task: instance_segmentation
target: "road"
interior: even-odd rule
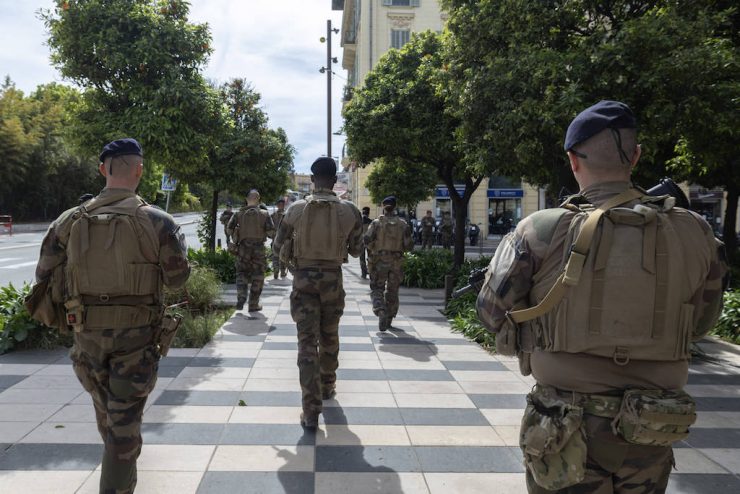
[[[21,286],[24,282],[33,282],[35,269],[39,256],[41,242],[46,232],[33,232],[31,233],[17,233],[11,236],[4,233],[0,234],[0,286],[4,286],[10,283],[17,287]],[[181,225],[181,231],[185,233],[188,246],[198,249],[201,244],[197,237],[197,224],[200,214],[188,214],[175,217],[176,221]],[[217,228],[219,237],[225,245],[222,225],[218,223]]]

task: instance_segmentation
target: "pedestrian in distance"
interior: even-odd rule
[[[383,214],[372,222],[364,238],[368,250],[370,261],[369,265],[371,294],[374,314],[379,317],[379,330],[383,332],[390,328],[399,308],[399,290],[403,275],[403,253],[413,249],[413,240],[409,225],[399,217],[396,211],[396,199],[393,195],[383,199]]]
[[[453,221],[449,211],[444,211],[439,227],[439,230],[441,238],[441,243],[444,249],[450,249],[454,227]]]
[[[564,147],[580,191],[557,208],[539,211],[520,221],[514,231],[505,236],[496,251],[477,301],[477,312],[484,325],[497,335],[497,352],[518,356],[523,375],[532,374],[537,383],[529,395],[519,439],[525,462],[527,487],[530,493],[664,493],[674,461],[671,444],[686,438],[697,413],[694,401],[683,389],[687,381],[691,342],[704,337],[720,315],[726,269],[723,248],[704,219],[692,211],[675,206],[675,197],[650,195],[630,182],[631,173],[641,155],[635,116],[625,103],[603,100],[581,112],[568,126]]]
[[[367,279],[368,275],[367,258],[366,247],[363,240],[363,246],[361,250],[360,256],[361,276],[363,279]],[[362,207],[363,237],[372,221],[369,216],[370,212],[370,207]]]
[[[272,250],[272,266],[274,278],[276,281],[280,275],[284,279],[287,275],[287,267],[284,263],[280,263],[279,252],[275,247],[273,241]],[[281,198],[276,203],[276,209],[271,215],[274,227],[277,230],[282,219],[285,213],[285,200]]]
[[[329,399],[335,394],[336,372],[338,365],[339,341],[338,329],[345,303],[341,264],[347,262],[348,256],[358,257],[362,248],[362,219],[359,211],[351,202],[339,199],[332,190],[337,179],[335,160],[321,156],[311,166],[314,193],[290,206],[281,222],[274,244],[282,259],[292,265],[293,282],[290,300],[292,317],[297,327],[299,376],[302,393],[302,406],[301,425],[308,429],[315,429],[323,406],[322,399]]]
[[[109,142],[100,153],[99,171],[105,177],[106,185],[99,195],[65,212],[51,224],[43,241],[36,273],[36,284],[27,303],[30,313],[49,326],[73,331],[74,344],[70,353],[74,371],[82,386],[92,397],[98,429],[104,444],[100,484],[100,493],[133,493],[137,482],[137,460],[142,448],[141,425],[145,403],[156,382],[159,359],[167,350],[177,327],[163,311],[163,285],[175,289],[184,285],[190,273],[184,237],[172,217],[160,209],[150,206],[135,193],[143,172],[143,150],[136,140],[128,138]]]
[[[248,312],[262,311],[259,301],[264,285],[265,272],[267,268],[265,248],[265,242],[268,237],[273,238],[275,231],[273,223],[268,210],[260,208],[260,193],[255,189],[251,189],[247,196],[246,205],[233,215],[227,227],[229,233],[232,239],[232,243],[229,248],[236,256],[235,264],[236,272],[237,302],[236,309],[242,311],[248,298]]]
[[[432,214],[432,210],[427,210],[425,216],[420,220],[421,226],[422,250],[427,249],[432,249],[434,241],[434,235],[436,227],[436,221]]]
[[[231,203],[228,203],[225,210],[220,214],[219,220],[223,225],[227,246],[231,242],[231,238],[227,227],[230,220],[234,214]]]

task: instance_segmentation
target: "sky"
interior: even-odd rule
[[[262,96],[262,105],[269,117],[271,128],[282,127],[286,130],[290,143],[296,147],[295,168],[298,173],[308,172],[313,159],[327,153],[326,132],[326,76],[318,71],[326,62],[326,44],[320,42],[320,38],[326,35],[326,21],[330,18],[335,27],[341,27],[341,11],[331,11],[331,0],[191,0],[190,21],[209,24],[214,51],[204,72],[205,77],[219,83],[238,77],[248,80]],[[52,8],[53,0],[0,0],[0,77],[10,76],[18,88],[28,93],[38,85],[51,82],[66,83],[49,61],[49,50],[45,43],[47,35],[43,24],[35,14],[41,8]],[[348,74],[341,67],[341,52],[339,36],[335,34],[332,44],[333,56],[338,57],[340,63],[333,66],[333,133],[341,128],[341,94]],[[333,136],[332,155],[340,156],[344,140],[343,136]]]

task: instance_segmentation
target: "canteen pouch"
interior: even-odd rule
[[[520,447],[523,453],[525,465],[536,483],[541,487],[548,490],[559,490],[582,482],[585,476],[585,471],[587,451],[583,426],[583,408],[546,394],[537,387],[527,398],[527,405],[523,419],[520,434]]]
[[[182,319],[182,317],[178,315],[165,315],[162,319],[160,330],[157,339],[156,344],[158,352],[161,357],[166,357],[171,346]]]
[[[673,443],[685,439],[689,433],[689,428],[696,420],[696,405],[691,396],[681,390],[646,390],[632,389],[625,392],[619,413],[615,418],[612,424],[613,429],[626,441],[633,444],[656,446],[669,446]]]

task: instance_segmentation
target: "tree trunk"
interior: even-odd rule
[[[467,210],[470,198],[467,193],[461,197],[453,198],[455,223],[454,232],[454,245],[453,270],[457,272],[463,264],[465,259],[465,223]],[[451,195],[452,198],[452,190]]]
[[[213,191],[211,208],[210,215],[211,215],[210,219],[211,225],[207,248],[211,251],[215,251],[216,239],[217,216],[219,193],[218,189]]]
[[[738,201],[740,194],[740,187],[730,183],[726,188],[727,195],[726,200],[726,207],[723,230],[723,238],[728,256],[730,260],[735,261],[737,257],[737,236],[736,228]]]

